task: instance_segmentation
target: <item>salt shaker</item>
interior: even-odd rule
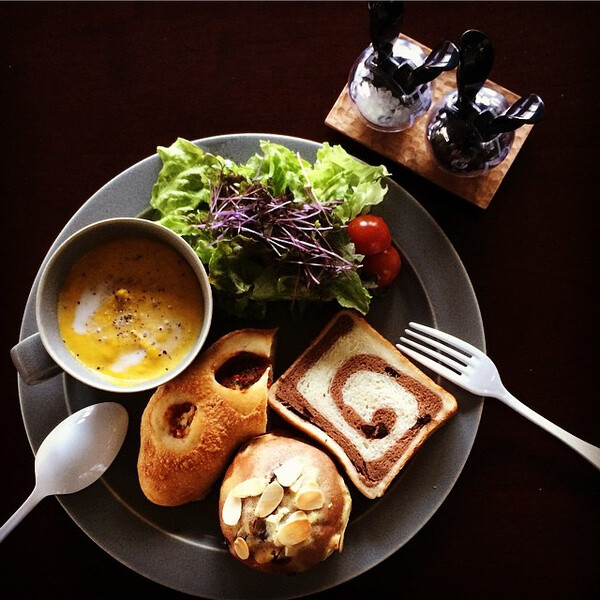
[[[455,68],[458,63],[458,48],[448,40],[443,42],[427,55],[421,46],[410,40],[399,36],[403,15],[403,2],[368,2],[370,21],[371,44],[359,55],[350,72],[348,80],[348,94],[366,123],[375,130],[387,132],[398,132],[411,127],[418,118],[426,114],[433,102],[432,82],[441,72]]]

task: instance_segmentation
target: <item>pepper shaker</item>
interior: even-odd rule
[[[426,129],[426,135],[430,151],[437,164],[446,172],[463,177],[475,177],[485,173],[502,162],[508,154],[514,141],[514,130],[525,124],[539,122],[543,116],[544,104],[541,98],[534,93],[519,99],[511,106],[501,93],[484,85],[492,68],[494,57],[494,49],[488,37],[478,30],[468,30],[461,36],[457,74],[457,88],[444,96],[432,109]]]

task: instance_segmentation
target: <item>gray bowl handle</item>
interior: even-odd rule
[[[27,385],[35,385],[59,374],[62,370],[51,357],[46,350],[43,344],[39,333],[35,333],[21,341],[11,349],[10,353],[14,364],[19,374]]]

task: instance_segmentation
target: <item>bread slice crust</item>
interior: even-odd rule
[[[269,406],[288,422],[324,445],[337,457],[358,490],[369,499],[382,496],[396,476],[424,442],[458,410],[454,397],[434,382],[408,360],[361,316],[354,311],[343,310],[335,315],[313,342],[272,386],[269,392]]]

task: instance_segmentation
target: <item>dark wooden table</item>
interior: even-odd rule
[[[594,2],[407,2],[404,32],[430,47],[445,37],[456,41],[467,28],[480,28],[494,40],[497,50],[492,79],[517,93],[538,92],[548,104],[546,118],[533,131],[487,210],[478,209],[326,127],[323,121],[342,88],[355,57],[368,43],[367,14],[364,2],[273,2],[1,3],[0,8],[2,160],[2,402],[0,436],[0,522],[8,518],[33,488],[33,458],[22,423],[16,377],[8,352],[18,338],[24,306],[39,265],[57,235],[80,205],[113,176],[180,136],[190,139],[235,132],[270,132],[341,144],[364,161],[386,164],[394,179],[419,201],[448,235],[471,278],[481,309],[489,354],[496,360],[508,388],[531,407],[581,438],[600,445],[600,407],[598,391],[598,184],[599,102],[595,37],[600,7]],[[575,453],[496,401],[488,400],[470,458],[447,500],[416,536],[392,556],[363,575],[314,598],[383,597],[424,598],[599,598],[600,474]],[[45,499],[0,546],[0,594],[4,598],[103,599],[125,594],[173,599],[186,596],[143,578],[105,553],[81,532],[54,498]]]

